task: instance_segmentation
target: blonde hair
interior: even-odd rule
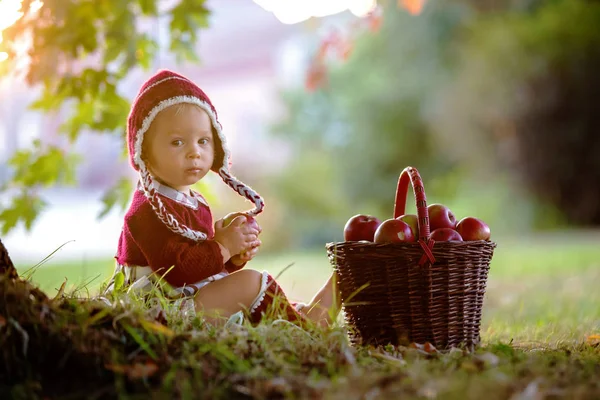
[[[174,105],[167,108],[174,108],[174,116],[179,116],[182,112],[185,107],[187,107],[191,106],[196,108],[201,111],[206,112],[203,108],[196,104],[184,103],[179,103]]]

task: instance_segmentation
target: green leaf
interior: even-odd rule
[[[16,227],[21,217],[21,214],[18,206],[14,204],[14,200],[11,207],[3,209],[0,213],[0,221],[2,224],[2,234],[4,235],[8,233],[12,228]]]
[[[76,140],[79,134],[81,127],[85,126],[87,121],[93,121],[95,113],[95,104],[91,102],[80,102],[75,108],[76,111],[72,118],[71,118],[61,125],[60,131],[66,133],[72,144]]]
[[[12,229],[17,226],[18,222],[23,222],[27,231],[29,231],[40,212],[45,208],[46,204],[38,195],[35,195],[24,190],[20,195],[13,198],[9,207],[0,209],[0,222],[2,225],[1,231],[4,236],[6,234]]]
[[[49,147],[44,151],[39,144],[34,150],[22,150],[14,154],[9,163],[15,170],[12,181],[26,188],[32,188],[38,185],[47,187],[57,183],[71,184],[75,182],[75,169],[77,165],[81,160],[80,156],[73,154],[68,156],[64,154],[63,150],[55,146]]]
[[[198,29],[208,26],[208,18],[210,14],[209,10],[205,7],[205,1],[183,0],[171,10],[172,19],[170,23],[171,37],[170,50],[176,53],[177,59],[186,59],[192,61],[197,61],[198,57],[195,51],[195,44],[197,40],[197,33]]]
[[[151,65],[158,47],[157,43],[146,35],[142,35],[136,42],[136,50],[135,54],[137,62],[144,68],[146,69],[150,68]]]
[[[22,219],[25,225],[26,231],[30,231],[34,221],[35,221],[42,210],[46,206],[46,202],[42,200],[39,196],[29,195],[31,196],[27,196],[26,205],[22,211]]]
[[[125,280],[125,276],[123,272],[121,271],[114,276],[113,292],[117,292],[118,291],[123,287]]]
[[[156,15],[157,13],[157,5],[156,1],[152,0],[138,0],[138,3],[140,7],[140,9],[143,15]]]
[[[200,59],[196,53],[195,47],[189,40],[179,39],[181,40],[172,41],[171,43],[170,50],[174,52],[178,61],[180,62],[187,61],[191,61],[196,62]]]
[[[45,86],[42,91],[42,94],[35,101],[30,104],[30,109],[34,110],[45,111],[49,111],[58,109],[63,103],[66,99],[66,95],[57,92],[47,86]]]

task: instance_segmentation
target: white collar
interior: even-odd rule
[[[155,179],[153,179],[153,186],[156,191],[160,194],[178,203],[195,210],[198,209],[199,203],[201,203],[208,207],[208,204],[202,195],[190,189],[190,194],[183,193],[159,182]],[[144,191],[142,186],[140,181],[138,182],[138,190]]]

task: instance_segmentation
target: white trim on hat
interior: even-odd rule
[[[177,221],[175,217],[168,212],[158,197],[152,195],[150,191],[152,184],[152,179],[141,156],[144,136],[158,113],[171,106],[184,103],[196,105],[203,109],[209,116],[213,126],[221,142],[223,153],[223,163],[219,170],[219,175],[231,188],[255,204],[255,209],[245,211],[249,215],[256,215],[263,211],[264,202],[258,193],[235,178],[229,171],[229,164],[230,153],[227,147],[226,139],[222,131],[222,126],[218,121],[215,113],[209,103],[194,96],[176,96],[162,101],[155,106],[144,119],[140,128],[135,134],[134,153],[133,160],[139,170],[145,195],[150,201],[153,208],[161,220],[173,231],[193,240],[206,240],[206,233],[195,231]],[[156,85],[170,78],[166,78],[154,84]],[[153,197],[157,204],[152,203]]]
[[[154,87],[166,81],[174,79],[182,80],[188,82],[193,83],[186,78],[179,76],[170,76],[155,82],[147,87],[142,91],[138,94],[137,98],[139,98],[149,90]]]
[[[136,132],[134,148],[134,162],[139,168],[146,167],[141,157],[144,135],[149,129],[151,124],[158,114],[158,113],[171,106],[184,103],[193,104],[202,108],[209,116],[213,126],[217,132],[222,144],[224,155],[224,166],[229,157],[229,152],[226,145],[226,140],[222,132],[221,126],[216,117],[209,104],[194,96],[177,96],[162,101],[155,106],[149,113],[143,121],[140,129]],[[163,81],[162,79],[157,84]]]

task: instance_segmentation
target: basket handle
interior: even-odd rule
[[[432,263],[436,262],[431,250],[435,241],[429,238],[430,232],[429,219],[424,185],[419,173],[416,168],[408,166],[403,170],[398,180],[394,209],[394,219],[405,214],[406,205],[409,183],[412,185],[417,210],[419,237],[418,241],[425,253],[418,264],[422,264],[428,260]]]
[[[400,216],[405,214],[405,210],[407,198],[409,183],[412,185],[417,210],[419,234],[419,240],[427,240],[430,234],[430,230],[426,198],[423,182],[416,168],[408,166],[404,169],[401,174],[398,181],[394,209],[394,218],[398,218]]]

